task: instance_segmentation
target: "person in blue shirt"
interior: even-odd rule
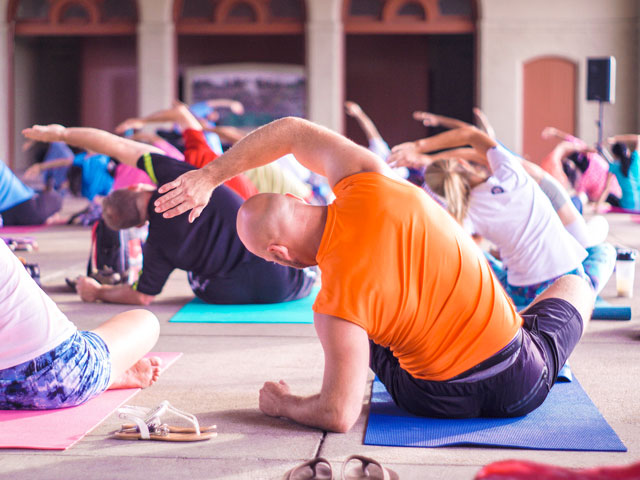
[[[21,181],[4,162],[0,161],[0,212],[4,226],[25,225],[40,225],[45,223],[61,209],[62,203],[62,196],[57,191],[46,191],[37,193]]]
[[[117,162],[107,156],[91,152],[82,152],[75,155],[70,155],[42,163],[36,163],[25,172],[25,179],[37,178],[39,174],[60,168],[68,168],[69,188],[74,195],[81,195],[91,201],[97,196],[105,196],[109,194],[114,184],[114,178]]]
[[[608,138],[608,143],[612,145],[611,150],[615,161],[611,162],[609,168],[609,175],[602,198],[606,198],[608,193],[610,193],[611,183],[614,176],[618,180],[622,193],[617,205],[612,202],[610,195],[608,201],[618,207],[628,210],[640,211],[640,160],[639,155],[640,139],[640,135],[636,134],[626,134],[613,136]]]

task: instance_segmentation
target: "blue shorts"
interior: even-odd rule
[[[11,410],[41,410],[71,407],[81,404],[105,391],[110,384],[111,364],[109,351],[103,339],[93,332],[77,331],[68,339],[50,351],[26,362],[0,371],[0,409]]]

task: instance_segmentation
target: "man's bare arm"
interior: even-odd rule
[[[138,159],[146,153],[154,153],[163,154],[162,150],[150,145],[123,138],[102,130],[91,128],[66,128],[61,125],[54,124],[45,126],[35,125],[22,131],[24,136],[31,139],[46,142],[62,141],[70,145],[99,153],[118,159],[122,163],[135,167]]]
[[[387,165],[373,153],[338,134],[328,129],[303,119],[294,117],[287,117],[270,123],[251,132],[215,161],[201,169],[188,172],[174,180],[160,187],[159,192],[164,195],[155,201],[156,212],[164,212],[165,217],[170,218],[191,210],[189,221],[195,220],[207,204],[213,190],[223,182],[247,170],[268,164],[289,153],[293,154],[302,165],[319,174],[327,177],[331,186],[335,185],[341,179],[359,172],[377,172],[392,175]]]
[[[350,322],[328,315],[316,314],[314,323],[325,353],[325,369],[321,393],[308,397],[293,396],[284,382],[275,383],[267,382],[260,393],[260,408],[266,415],[285,417],[302,424],[336,432],[347,432],[353,425],[360,415],[368,372],[369,344],[366,332],[360,327]]]
[[[108,303],[112,303],[148,306],[154,299],[154,295],[149,295],[136,291],[129,284],[109,285],[102,285],[93,279],[88,277],[79,277],[77,280],[76,289],[83,301],[90,302],[102,301]]]

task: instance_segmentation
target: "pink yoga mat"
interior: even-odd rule
[[[140,389],[129,389],[109,390],[85,403],[79,406],[70,408],[44,411],[26,411],[0,410],[0,448],[10,448],[56,450],[66,450],[76,443],[113,413],[119,407],[138,393]],[[163,360],[162,370],[166,369],[180,357],[183,353],[175,352],[152,352],[147,356],[157,356]]]
[[[640,214],[640,211],[636,210],[631,210],[625,209],[618,207],[612,207],[605,213],[613,213],[632,214]]]
[[[35,232],[44,229],[46,225],[33,225],[29,226],[6,226],[0,227],[0,234],[23,234]]]

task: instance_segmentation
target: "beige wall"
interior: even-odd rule
[[[557,55],[576,62],[578,69],[576,133],[590,143],[597,140],[596,120],[598,113],[597,102],[586,102],[586,57],[615,55],[617,63],[616,104],[605,106],[604,135],[638,130],[638,6],[636,0],[540,0],[533,2],[525,0],[481,0],[480,5],[481,18],[478,23],[478,97],[480,106],[486,111],[502,141],[518,152],[522,145],[522,69],[525,62],[539,56]]]

